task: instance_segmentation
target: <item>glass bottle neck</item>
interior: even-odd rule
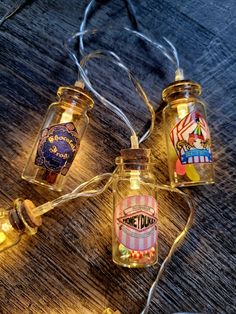
[[[59,88],[57,93],[59,100],[60,103],[64,103],[68,107],[76,109],[77,111],[81,111],[81,113],[85,113],[89,110],[93,108],[94,103],[93,100],[88,92],[83,90],[82,88],[74,86],[67,86],[65,87],[61,87]]]
[[[61,97],[58,102],[64,106],[66,107],[66,109],[72,110],[76,110],[77,113],[82,115],[83,114],[87,114],[88,109],[89,110],[88,106],[81,101],[80,100],[76,100],[70,97]]]
[[[138,164],[122,163],[119,165],[119,169],[120,173],[124,173],[137,172],[137,171],[141,172],[145,172],[150,171],[151,168],[149,163],[141,164],[142,163]]]
[[[165,102],[170,103],[174,102],[177,105],[182,102],[189,102],[198,98],[201,93],[201,86],[197,83],[188,80],[184,80],[182,81],[177,81],[171,84],[164,89],[162,93],[162,97]]]

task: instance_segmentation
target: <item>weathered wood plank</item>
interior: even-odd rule
[[[139,1],[135,2],[140,29],[159,41],[162,35],[173,41],[179,51],[181,64],[187,77],[200,82],[203,86],[203,94],[208,103],[208,113],[214,145],[217,183],[213,186],[190,188],[186,190],[195,200],[197,212],[194,225],[184,245],[175,256],[161,281],[149,313],[171,313],[183,311],[207,313],[235,313],[235,244],[233,239],[235,232],[235,192],[234,188],[235,176],[235,107],[236,95],[235,46],[235,4],[233,0],[204,2],[200,0],[184,1]],[[110,188],[103,196],[92,199],[75,200],[45,215],[43,225],[34,237],[24,238],[18,246],[0,255],[0,313],[7,314],[29,313],[68,314],[78,313],[83,314],[100,313],[108,306],[119,310],[124,314],[137,314],[143,308],[149,288],[157,272],[158,266],[145,270],[130,270],[118,268],[111,262],[111,242],[112,198]],[[59,195],[23,181],[20,176],[43,117],[50,102],[54,101],[58,85],[73,84],[76,78],[76,69],[63,47],[63,41],[78,29],[87,1],[40,1],[31,1],[16,15],[0,27],[0,69],[1,73],[0,94],[0,182],[0,206],[7,206],[10,200],[20,196],[30,198],[38,205]],[[88,22],[90,27],[104,27],[108,32],[99,34],[92,41],[85,40],[88,51],[99,48],[115,50],[142,81],[147,93],[157,109],[156,127],[151,137],[144,143],[144,147],[152,147],[155,163],[154,169],[159,182],[168,183],[168,173],[161,115],[161,89],[173,79],[174,69],[157,51],[130,35],[121,33],[120,28],[125,25],[131,26],[123,0],[100,2]],[[66,190],[70,191],[78,184],[100,173],[114,170],[114,160],[121,148],[127,147],[129,134],[123,123],[97,102],[91,114],[91,121],[83,142],[81,151],[71,171]],[[129,116],[137,130],[145,130],[148,114],[143,104],[133,91],[124,74],[116,69],[114,65],[96,60],[89,65],[90,76],[96,87],[108,98],[118,104]],[[160,193],[160,254],[159,265],[163,261],[174,238],[183,226],[188,214],[186,207],[178,196]],[[0,8],[1,16],[13,1],[1,1]],[[110,23],[117,30],[108,30]]]

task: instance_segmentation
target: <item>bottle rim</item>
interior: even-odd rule
[[[89,102],[87,103],[88,107],[88,110],[91,110],[94,106],[94,101],[90,93],[81,88],[77,86],[60,86],[58,89],[57,93],[58,97],[62,97],[65,92],[70,91],[74,92],[78,99],[82,96],[81,95],[85,97],[85,99]]]
[[[179,80],[181,81],[176,81],[170,84],[165,88],[163,89],[162,94],[162,98],[164,101],[168,101],[168,98],[173,95],[179,93],[183,93],[189,94],[194,92],[198,95],[202,94],[201,93],[201,86],[200,84],[190,80]]]
[[[151,165],[155,162],[152,162],[151,157],[151,149],[141,148],[135,149],[130,148],[126,149],[122,149],[120,153],[121,153],[120,156],[116,157],[116,159],[115,161],[117,165],[135,165],[142,164],[140,165],[149,164]]]

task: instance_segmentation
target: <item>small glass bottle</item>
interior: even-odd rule
[[[158,208],[156,200],[156,181],[154,176],[151,171],[150,154],[150,149],[126,149],[121,151],[121,156],[117,158],[116,163],[118,166],[117,174],[113,182],[113,222],[112,251],[113,261],[117,264],[125,267],[136,268],[147,267],[153,265],[157,262],[158,256]]]
[[[214,183],[214,176],[213,161],[211,149],[211,141],[210,134],[206,119],[205,103],[199,97],[201,93],[201,87],[199,84],[189,80],[181,80],[173,83],[166,87],[162,93],[162,98],[167,104],[163,111],[163,116],[166,139],[168,163],[171,187],[210,184]]]
[[[42,224],[42,220],[41,216],[35,217],[33,213],[35,206],[30,200],[24,200],[19,198],[14,200],[13,204],[8,210],[0,209],[0,253],[14,246],[19,243],[23,234],[33,235],[37,233],[38,227]]]
[[[93,108],[94,101],[89,94],[81,88],[77,86],[59,87],[57,94],[59,98],[58,102],[52,103],[48,109],[46,116],[31,153],[25,168],[23,171],[22,178],[30,182],[44,186],[52,190],[61,191],[65,181],[65,177],[78,151],[82,137],[89,123],[89,119],[87,115],[87,111]]]

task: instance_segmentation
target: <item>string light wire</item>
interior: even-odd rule
[[[151,121],[149,129],[143,134],[139,140],[139,143],[141,143],[150,136],[154,128],[155,120],[155,112],[152,105],[149,100],[143,88],[140,83],[131,72],[124,64],[121,59],[117,54],[110,50],[98,50],[86,55],[83,41],[84,35],[90,32],[94,34],[99,30],[95,29],[91,31],[86,30],[87,20],[92,8],[96,2],[95,0],[91,0],[86,7],[84,13],[82,21],[80,25],[80,32],[76,33],[72,37],[68,39],[66,46],[67,50],[78,67],[79,73],[78,80],[80,76],[83,79],[84,83],[89,90],[107,107],[120,117],[126,124],[130,130],[133,138],[137,137],[133,127],[131,123],[127,117],[122,110],[98,93],[91,84],[88,77],[88,73],[87,69],[83,69],[87,61],[94,57],[105,57],[115,64],[123,69],[127,74],[130,80],[133,84],[136,90],[146,105],[148,110],[149,110]],[[70,47],[70,42],[79,36],[80,47],[79,48],[80,54],[84,57],[79,64],[76,54]],[[135,8],[129,0],[124,0],[127,5],[129,16],[132,17],[132,23],[137,26],[137,22],[135,14]],[[132,145],[132,139],[131,142]]]
[[[125,122],[130,131],[132,136],[137,136],[135,131],[130,121],[121,109],[114,104],[99,93],[93,86],[85,70],[85,67],[89,60],[93,58],[104,58],[110,61],[124,70],[128,76],[129,80],[131,81],[137,92],[144,102],[150,114],[151,120],[150,128],[143,134],[139,140],[139,143],[141,143],[150,136],[154,128],[155,122],[155,112],[152,105],[149,100],[147,95],[139,81],[133,74],[125,65],[117,54],[112,51],[108,50],[97,50],[90,53],[84,56],[80,63],[76,55],[69,45],[73,39],[82,35],[89,31],[85,31],[82,33],[77,33],[72,36],[68,41],[66,47],[70,54],[72,58],[75,62],[78,68],[79,76],[83,81],[85,85],[105,107],[109,109]],[[91,32],[94,33],[95,29]]]
[[[165,37],[163,37],[163,38],[169,46],[168,49],[164,46],[158,42],[151,39],[151,38],[141,32],[134,30],[129,29],[131,28],[125,27],[125,31],[126,30],[131,33],[144,40],[153,46],[157,49],[174,65],[175,69],[175,81],[183,80],[184,78],[184,72],[182,68],[180,67],[180,63],[178,53],[176,48],[172,42]]]
[[[85,85],[105,107],[110,109],[114,113],[122,120],[123,120],[129,129],[132,136],[137,137],[136,133],[133,127],[131,122],[121,109],[103,96],[94,88],[88,76],[88,71],[86,71],[86,66],[87,62],[94,58],[101,58],[106,59],[110,61],[125,71],[129,79],[132,83],[136,90],[139,96],[141,97],[150,113],[151,121],[149,129],[143,134],[139,140],[139,143],[141,143],[150,136],[154,128],[155,122],[155,112],[151,103],[149,100],[147,95],[138,79],[134,75],[127,67],[122,61],[120,57],[117,54],[110,50],[96,50],[88,54],[84,55],[84,48],[82,49],[83,57],[80,63],[75,53],[71,46],[71,45],[76,38],[82,39],[84,35],[89,33],[94,34],[99,31],[95,29],[93,30],[85,30],[76,33],[72,36],[65,42],[65,46],[71,57],[77,66],[78,70],[78,80],[82,80]]]
[[[148,314],[151,303],[152,300],[158,284],[163,273],[171,261],[174,254],[181,245],[183,242],[185,238],[193,223],[194,218],[195,208],[193,203],[189,195],[183,192],[176,188],[172,188],[166,185],[157,185],[157,189],[162,189],[181,194],[185,200],[188,205],[189,209],[189,212],[187,221],[184,228],[181,232],[175,239],[166,257],[162,263],[159,269],[156,277],[149,291],[146,304],[144,308],[141,313],[142,314]]]
[[[81,184],[75,189],[71,192],[61,196],[53,200],[39,206],[33,209],[32,213],[36,217],[40,216],[48,212],[54,208],[64,203],[74,199],[76,198],[87,197],[94,197],[99,195],[103,193],[111,184],[115,174],[117,170],[115,169],[116,170],[112,173],[106,173],[98,175],[87,181]],[[98,188],[97,186],[96,190],[94,186],[95,183],[98,187],[104,180],[106,180],[105,183],[102,187]]]
[[[75,189],[71,192],[62,196],[61,196],[54,200],[46,203],[37,207],[33,210],[33,214],[35,217],[40,216],[51,210],[57,206],[76,198],[87,197],[94,197],[100,195],[107,190],[112,183],[117,170],[117,167],[113,173],[106,173],[97,176],[88,181],[81,184]],[[166,185],[157,184],[155,187],[158,190],[165,190],[176,193],[180,194],[185,200],[188,205],[189,213],[187,221],[184,228],[181,232],[175,239],[166,257],[162,263],[159,269],[156,277],[150,288],[148,295],[146,305],[140,314],[147,314],[148,312],[157,286],[163,273],[171,261],[174,254],[181,245],[193,223],[194,216],[195,210],[194,205],[189,195],[183,192],[176,188],[172,188]],[[104,180],[106,180],[105,184],[101,187],[96,189],[94,186],[95,183],[98,187]]]
[[[0,20],[0,26],[2,26],[5,21],[10,18],[20,10],[23,6],[25,4],[29,1],[27,0],[20,0],[22,1],[17,1],[5,14]]]
[[[127,72],[130,79],[144,100],[151,114],[151,120],[153,120],[153,108],[149,102],[147,97],[139,82],[132,74],[115,53],[111,51],[104,51],[100,50],[89,54],[86,56],[84,52],[83,35],[89,32],[84,30],[89,12],[95,0],[91,0],[86,8],[83,20],[80,27],[80,32],[71,37],[67,42],[79,36],[80,40],[80,54],[84,57],[80,64],[74,52],[67,46],[71,56],[75,62],[79,70],[80,75],[86,85],[105,106],[110,108],[114,112],[127,124],[133,136],[137,135],[136,134],[129,120],[119,108],[107,100],[102,96],[93,88],[89,79],[83,67],[93,57],[112,57],[111,61],[121,67]],[[116,172],[116,170],[112,173],[105,173],[97,176],[88,181],[83,183],[71,192],[60,197],[52,201],[46,203],[35,208],[33,213],[36,217],[44,214],[55,207],[60,205],[65,202],[80,197],[88,197],[100,195],[110,186]],[[183,231],[177,236],[172,245],[166,258],[165,258],[149,291],[146,304],[141,314],[147,314],[149,310],[150,306],[155,290],[164,271],[170,262],[174,253],[178,249],[190,228],[193,222],[194,212],[194,207],[192,201],[188,195],[177,189],[171,188],[168,186],[162,186],[158,185],[157,189],[165,189],[174,192],[180,193],[186,200],[189,206],[189,216]],[[125,29],[150,43],[160,50],[170,61],[176,65],[176,72],[179,68],[179,60],[177,52],[173,44],[168,39],[164,38],[164,39],[170,46],[172,50],[172,57],[168,52],[166,48],[160,44],[152,40],[144,34],[130,29],[126,27]],[[15,14],[22,6],[27,1],[18,1],[0,20],[0,26],[9,18]],[[150,128],[141,138],[140,142],[144,141],[151,133],[153,126],[152,124]],[[96,189],[89,189],[89,187],[93,187],[95,184],[100,185],[106,178],[107,182],[101,187]]]

